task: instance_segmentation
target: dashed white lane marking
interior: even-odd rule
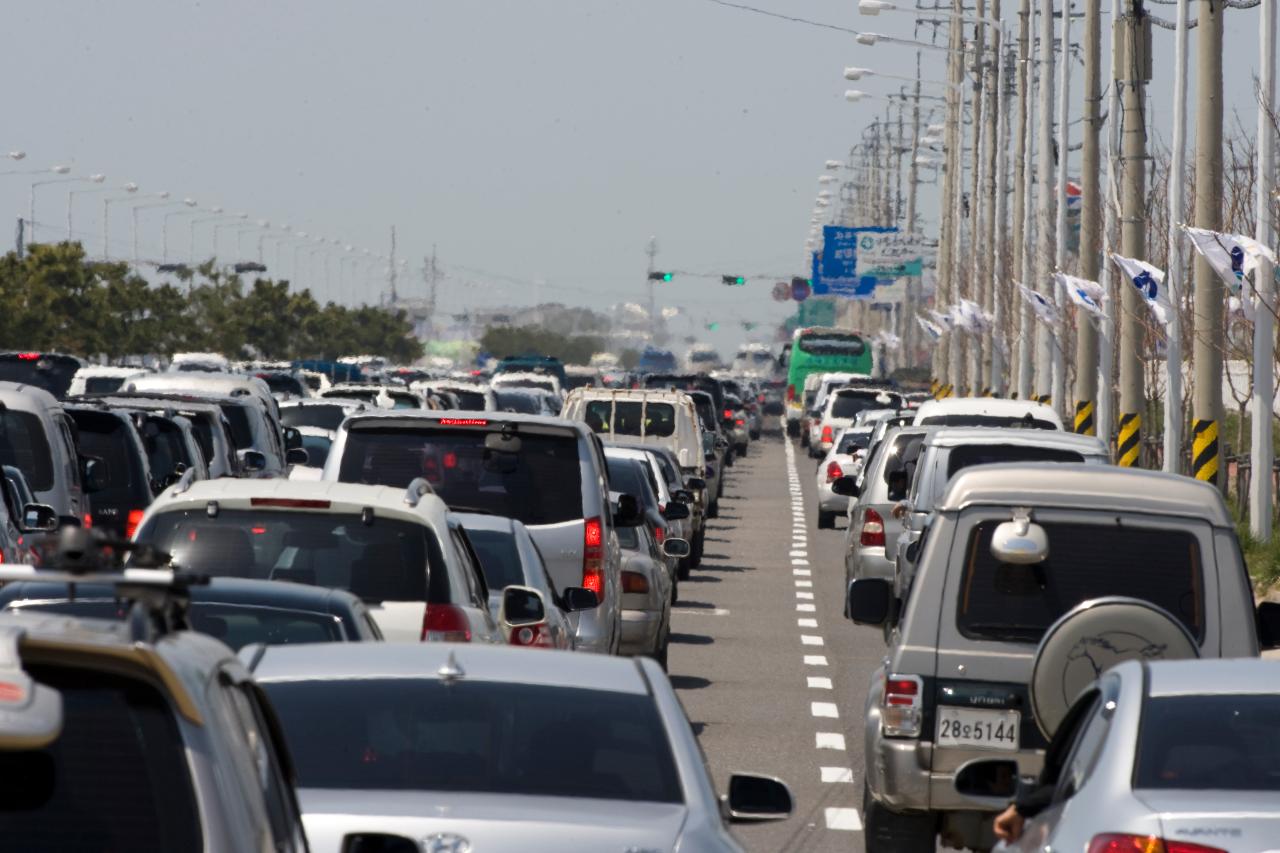
[[[864,829],[858,810],[854,808],[833,808],[829,807],[824,809],[825,822],[828,829],[860,832]]]
[[[797,612],[816,612],[816,605],[811,603],[805,603],[797,603],[796,608]]]
[[[807,687],[811,689],[822,689],[829,690],[833,689],[831,679],[826,677],[815,677],[811,676],[806,678]]]
[[[797,590],[796,593],[797,598],[802,599],[811,600],[814,598],[814,594],[811,592]]]
[[[789,556],[794,557],[807,557],[808,555],[807,550],[794,549],[790,551]]]
[[[828,665],[826,657],[822,655],[804,655],[804,662],[806,665],[819,666],[826,666]]]
[[[805,588],[812,587],[812,581],[808,580],[798,579],[794,582],[796,587],[801,587]]]
[[[821,732],[816,732],[816,749],[828,749],[842,751],[846,751],[846,747],[844,735],[839,733]]]
[[[818,628],[818,623],[815,618],[799,618],[797,621],[798,627],[807,628]]]
[[[793,575],[801,577],[806,577],[811,576],[811,569],[795,568],[793,570]]]
[[[825,702],[811,702],[811,712],[813,716],[824,718],[839,718],[838,708],[835,703]]]
[[[794,566],[805,566],[809,565],[809,560],[802,558],[793,558],[790,563]]]
[[[835,783],[852,784],[853,780],[853,774],[851,769],[846,767],[820,767],[820,771],[821,781],[825,783]]]
[[[819,646],[825,645],[822,636],[804,635],[802,633],[801,638],[802,644],[806,645]]]
[[[691,615],[723,616],[729,615],[730,611],[724,608],[690,608],[676,606],[671,609],[672,614]]]

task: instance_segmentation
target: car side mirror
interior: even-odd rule
[[[663,553],[667,556],[677,558],[683,558],[688,557],[691,552],[691,547],[688,541],[682,538],[676,537],[669,537],[663,541]]]
[[[848,589],[848,610],[851,620],[857,624],[881,626],[888,620],[892,596],[890,582],[882,578],[860,578],[851,582]]]
[[[976,759],[963,764],[956,772],[953,778],[953,786],[957,793],[971,802],[993,810],[1003,809],[1016,794],[1019,779],[1017,763],[1009,759]]]
[[[540,623],[546,620],[546,607],[541,593],[534,588],[516,585],[503,588],[499,615],[499,619],[504,629],[516,628]]]
[[[240,466],[242,471],[248,473],[256,473],[265,470],[266,466],[266,457],[262,452],[251,449],[247,449],[238,451],[237,455],[240,461]]]
[[[683,520],[689,518],[690,514],[688,506],[684,503],[673,500],[667,503],[663,515],[667,520],[672,521]]]
[[[84,491],[89,494],[101,491],[106,485],[103,479],[102,461],[95,458],[85,457],[82,463],[82,478]]]
[[[340,849],[340,853],[421,853],[422,848],[416,839],[395,835],[379,833],[357,833],[344,836]]]
[[[704,491],[707,487],[706,479],[699,477],[691,477],[686,480],[686,484],[689,489],[696,491]]]
[[[307,465],[309,461],[309,454],[306,449],[299,447],[295,447],[286,451],[286,462],[291,465]]]
[[[1049,557],[1049,544],[1045,530],[1030,520],[1026,510],[1015,511],[1013,520],[998,525],[992,535],[990,550],[992,556],[1003,563],[1014,565],[1035,565],[1043,562]]]
[[[284,444],[286,450],[290,450],[302,447],[303,441],[300,431],[295,427],[285,427],[283,430]]]
[[[58,529],[60,522],[59,516],[53,507],[45,504],[29,503],[24,506],[23,513],[22,525],[25,532],[51,532]]]
[[[1257,631],[1260,649],[1265,651],[1280,648],[1280,603],[1269,601],[1263,601],[1257,606],[1256,617]]]
[[[788,818],[794,809],[794,800],[787,784],[775,777],[746,773],[733,773],[730,777],[726,800],[729,818],[734,821],[759,821],[782,820]]]
[[[569,612],[574,612],[594,609],[599,606],[599,597],[595,591],[584,587],[570,587],[565,589],[562,598],[565,610]]]
[[[831,489],[834,494],[849,497],[858,497],[860,493],[860,489],[857,483],[857,478],[851,475],[845,475],[838,478],[831,483]]]
[[[624,493],[619,495],[613,518],[614,525],[620,527],[637,527],[643,523],[644,517],[638,500],[632,495]]]

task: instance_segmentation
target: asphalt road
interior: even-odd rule
[[[796,799],[796,814],[785,822],[735,826],[735,835],[750,851],[862,851],[863,728],[862,715],[868,677],[886,652],[879,630],[857,627],[842,617],[844,530],[816,530],[815,463],[796,443],[794,457],[780,436],[766,436],[730,469],[720,516],[708,529],[703,565],[680,585],[669,662],[671,678],[698,735],[719,791],[724,791],[731,770],[774,774],[789,783]]]

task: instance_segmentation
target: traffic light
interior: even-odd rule
[[[737,286],[745,285],[746,281],[745,277],[736,275],[722,275],[722,281],[724,285]]]
[[[668,282],[672,280],[673,274],[669,272],[650,272],[648,275],[648,279],[652,281],[657,281]]]
[[[709,331],[717,331],[719,328],[719,322],[712,322],[707,324],[705,328]]]

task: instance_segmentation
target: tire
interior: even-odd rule
[[[680,580],[687,580],[690,576],[691,570],[695,564],[691,542],[691,549],[690,556],[680,560],[677,569],[676,577]]]
[[[744,458],[747,456],[748,448],[748,444],[738,444],[737,447],[737,455]]]
[[[690,567],[695,568],[699,567],[701,563],[704,550],[705,530],[700,530],[695,537],[692,546],[692,551],[690,557]]]
[[[819,510],[817,518],[817,527],[820,529],[833,529],[835,526],[836,513]]]
[[[799,423],[794,421],[787,421],[785,430],[787,437],[795,439],[800,436]]]
[[[713,519],[718,518],[719,514],[718,500],[711,502],[707,510],[707,517]]]
[[[936,815],[930,812],[898,813],[879,803],[872,797],[864,781],[863,807],[864,839],[867,853],[933,853],[936,849],[937,821]]]
[[[761,437],[761,432],[757,430],[749,433],[749,436],[752,441],[758,441]]]

